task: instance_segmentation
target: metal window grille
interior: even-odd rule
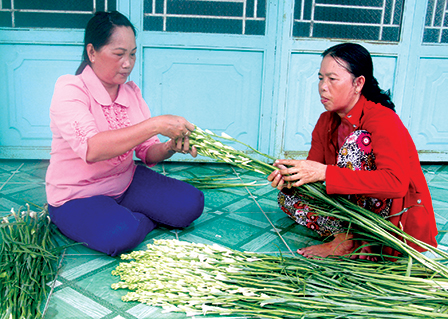
[[[233,34],[254,35],[265,35],[266,13],[266,0],[144,0],[144,31],[184,32],[215,33]]]
[[[75,1],[69,0],[0,0],[0,27],[21,28],[78,28],[83,29],[93,14],[98,11],[107,11],[116,10],[116,0],[79,0]]]
[[[400,33],[404,0],[295,0],[293,33],[293,37],[321,38],[329,38],[352,39],[397,42],[400,40]]]
[[[429,0],[427,8],[425,24],[423,39],[423,43],[448,43],[448,0]]]

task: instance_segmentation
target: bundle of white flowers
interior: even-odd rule
[[[415,318],[448,318],[448,280],[435,272],[430,272],[421,265],[413,264],[411,268],[411,276],[406,275],[409,267],[406,257],[395,262],[376,263],[365,260],[356,260],[328,258],[317,260],[236,251],[217,245],[196,244],[175,240],[155,240],[153,244],[148,245],[146,251],[135,251],[120,257],[127,261],[119,264],[112,274],[120,277],[121,281],[112,285],[112,289],[127,289],[131,291],[121,298],[125,301],[137,301],[151,305],[163,307],[165,312],[184,312],[189,316],[201,314],[242,315],[269,318]]]

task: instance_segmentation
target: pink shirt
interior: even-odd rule
[[[122,194],[130,184],[136,167],[132,157],[134,149],[137,157],[145,162],[147,150],[155,144],[160,142],[156,135],[123,155],[111,159],[95,163],[86,163],[87,145],[87,140],[99,132],[117,129],[136,124],[151,117],[149,109],[142,97],[140,89],[132,82],[128,82],[120,86],[117,98],[113,103],[108,93],[89,65],[79,76],[68,75],[62,76],[57,80],[50,109],[50,126],[53,135],[51,157],[46,177],[46,190],[48,203],[53,206],[59,206],[72,199],[91,197],[96,195],[117,196]]]

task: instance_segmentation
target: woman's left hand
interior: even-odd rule
[[[190,148],[189,140],[188,136],[184,136],[183,138],[174,139],[170,139],[167,143],[168,143],[168,148],[171,152],[176,153],[191,154],[192,158],[197,156],[197,151],[195,147],[194,146]]]
[[[279,173],[283,176],[283,181],[287,182],[289,188],[291,186],[298,187],[305,184],[310,183],[321,181],[325,181],[326,177],[326,171],[327,165],[317,162],[309,160],[297,160],[279,159],[273,165],[279,168]]]

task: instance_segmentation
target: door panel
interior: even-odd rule
[[[261,87],[263,52],[226,51],[222,50],[196,50],[149,48],[144,48],[144,68],[143,72],[144,86],[143,94],[145,99],[150,105],[152,115],[173,114],[182,116],[200,127],[209,129],[218,134],[224,132],[250,145],[257,147],[259,127]],[[160,140],[167,140],[162,136]]]
[[[50,105],[55,82],[60,75],[75,72],[80,60],[79,48],[62,46],[32,45],[0,45],[0,51],[1,61],[0,72],[3,83],[0,87],[2,98],[0,102],[2,113],[0,120],[0,151],[1,157],[12,158],[49,158],[51,139],[50,123],[48,110]]]
[[[218,133],[225,132],[253,145],[257,145],[257,134],[248,134],[252,132],[258,132],[258,120],[260,113],[261,72],[262,66],[263,54],[258,52],[219,51],[203,50],[162,49],[144,48],[144,96],[147,101],[151,101],[151,108],[154,115],[167,114],[175,114],[183,116],[200,127],[207,127],[214,130]]]
[[[414,137],[414,141],[417,147],[420,151],[420,159],[431,161],[438,160],[447,160],[446,156],[448,139],[448,114],[447,110],[448,92],[448,59],[434,58],[421,58],[420,60],[416,88],[414,95],[415,104],[413,108],[413,113],[410,132]]]
[[[321,58],[320,54],[292,53],[290,66],[289,70],[288,95],[285,117],[285,124],[284,145],[283,152],[286,157],[298,158],[302,158],[306,157],[306,152],[310,149],[311,135],[313,129],[319,116],[324,110],[320,102],[318,91],[318,68],[320,64]]]

